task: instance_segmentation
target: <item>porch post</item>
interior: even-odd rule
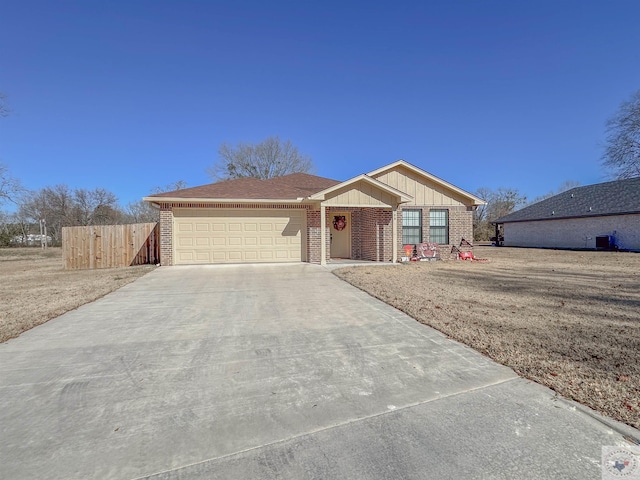
[[[320,266],[326,266],[326,208],[321,202],[320,210],[321,222],[320,242],[321,240],[321,253]]]
[[[398,250],[397,246],[398,240],[397,217],[397,205],[392,206],[392,255],[393,255],[392,259],[392,263],[396,263],[398,256]]]

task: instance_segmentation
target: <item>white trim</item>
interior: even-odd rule
[[[398,236],[397,213],[397,207],[392,208],[392,263],[396,263],[398,256]]]
[[[399,160],[397,161],[368,173],[367,176],[375,176],[399,166],[404,167],[413,172],[453,191],[474,201],[474,205],[486,205],[487,202],[474,195],[451,184],[403,160]]]
[[[321,241],[321,255],[320,266],[326,266],[326,207],[322,203],[320,207],[321,225],[321,233],[320,237]]]

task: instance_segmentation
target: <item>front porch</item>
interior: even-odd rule
[[[325,207],[325,235],[329,237],[325,239],[327,247],[324,258],[328,261],[337,261],[341,260],[379,262],[392,262],[399,257],[394,247],[398,235],[394,235],[393,212],[390,208],[368,207],[335,207]]]
[[[307,221],[308,235],[308,262],[324,265],[331,259],[345,259],[395,263],[398,259],[398,220],[397,211],[400,204],[410,201],[411,197],[385,184],[366,175],[361,175],[311,196],[310,200],[317,202],[314,209],[308,211]]]

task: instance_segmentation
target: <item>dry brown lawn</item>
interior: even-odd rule
[[[0,342],[16,337],[23,332],[84,304],[93,301],[131,282],[156,267],[146,266],[93,270],[63,270],[61,248],[49,248],[45,251],[38,248],[11,248],[0,250]]]
[[[461,261],[421,262],[390,266],[351,267],[335,271],[338,276],[420,321],[512,368],[519,374],[554,389],[558,393],[632,426],[640,429],[640,253],[586,252],[485,247],[475,247],[474,256],[489,259],[488,263]]]

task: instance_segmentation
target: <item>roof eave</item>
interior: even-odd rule
[[[553,216],[541,218],[540,217],[536,218],[525,219],[507,220],[498,219],[495,221],[491,222],[491,224],[519,223],[528,222],[533,222],[551,220],[577,219],[586,218],[603,217],[610,216],[633,215],[640,215],[640,211],[629,211],[625,212],[619,212],[599,213],[587,215],[575,215]]]
[[[143,201],[156,204],[165,203],[257,203],[278,204],[289,203],[293,204],[308,203],[309,198],[305,197],[299,197],[295,199],[267,199],[245,198],[236,198],[232,199],[226,198],[197,198],[175,197],[144,197]]]

